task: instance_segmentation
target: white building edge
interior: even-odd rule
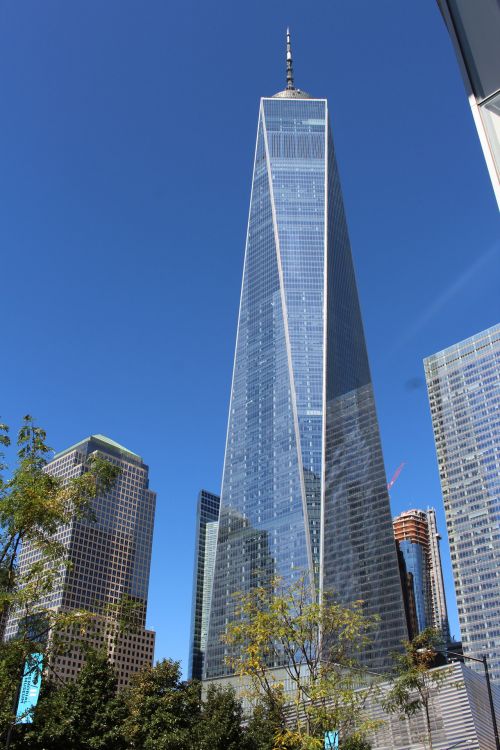
[[[498,32],[500,28],[500,4],[495,0],[436,0],[449,33],[456,54],[474,121],[498,206],[500,211],[500,70],[498,50]],[[481,92],[483,81],[488,81],[487,91]]]

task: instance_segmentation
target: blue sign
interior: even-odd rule
[[[30,709],[37,705],[41,684],[41,672],[43,664],[43,654],[39,653],[34,653],[26,660],[24,669],[16,715],[19,723],[31,723],[33,719]]]
[[[324,745],[324,750],[338,750],[339,744],[339,732],[336,730],[332,730],[334,731],[325,732]]]

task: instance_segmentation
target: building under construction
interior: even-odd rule
[[[426,511],[415,509],[403,512],[393,520],[394,533],[397,546],[409,633],[412,638],[427,627],[434,627],[442,632],[445,643],[449,642],[449,627],[439,545],[441,537],[437,530],[436,515],[434,508],[430,508]]]

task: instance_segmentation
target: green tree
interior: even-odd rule
[[[13,724],[16,695],[26,659],[34,652],[45,653],[48,659],[58,643],[56,634],[75,627],[83,627],[88,614],[77,611],[63,614],[42,605],[60,578],[62,567],[69,564],[66,548],[54,538],[55,531],[75,518],[93,517],[92,501],[99,493],[109,491],[116,479],[120,469],[95,455],[89,458],[83,475],[67,481],[53,476],[45,470],[51,450],[47,444],[45,431],[34,423],[30,415],[25,417],[17,438],[18,462],[8,479],[3,478],[8,468],[2,459],[0,463],[0,591],[0,622],[5,622],[9,613],[18,617],[18,633],[15,639],[0,645],[0,733],[10,734]],[[22,546],[28,544],[34,552],[34,561],[21,572],[18,567],[18,554]],[[2,423],[0,427],[0,446],[7,447],[10,443],[8,427]]]
[[[275,688],[271,701],[265,692],[254,705],[252,713],[247,723],[246,738],[246,742],[249,750],[273,750],[275,743],[275,738],[283,735],[286,728],[283,702],[284,704],[283,691],[279,688]]]
[[[340,743],[339,750],[371,750],[371,745],[367,740],[362,738],[351,737]]]
[[[424,713],[426,731],[421,741],[432,750],[433,746],[432,736],[431,713],[432,694],[439,690],[440,685],[446,676],[445,670],[433,670],[436,660],[436,649],[442,648],[442,634],[437,629],[428,628],[419,633],[413,640],[404,642],[404,653],[395,654],[395,676],[392,687],[383,702],[383,706],[386,711],[392,713],[399,713],[401,718],[410,717],[421,711]]]
[[[117,678],[104,652],[88,651],[84,665],[74,683],[58,684],[53,681],[46,682],[34,714],[33,724],[20,729],[15,747],[47,750],[125,750],[126,746],[121,730],[121,726],[126,716],[126,710],[123,698],[117,691]]]
[[[362,602],[356,602],[347,608],[327,597],[320,604],[316,601],[310,586],[303,579],[285,589],[279,580],[275,580],[270,587],[258,586],[239,596],[236,617],[228,627],[224,640],[229,648],[228,663],[243,680],[250,698],[258,702],[265,696],[267,703],[280,718],[273,746],[282,750],[323,748],[325,731],[337,729],[342,740],[362,738],[378,724],[366,718],[363,709],[370,691],[363,679],[363,671],[357,656],[369,642],[369,634],[376,621],[364,614]],[[283,677],[269,666],[281,667]]]
[[[128,713],[123,726],[123,733],[129,747],[138,750],[192,750],[193,746],[192,742],[200,716],[201,700],[199,683],[192,681],[182,682],[179,662],[166,659],[154,666],[146,669],[134,676],[132,683],[125,693],[125,702]]]
[[[202,705],[201,713],[197,724],[196,739],[192,746],[199,750],[242,750],[246,745],[245,732],[243,728],[243,711],[241,701],[237,699],[233,688],[210,685]]]

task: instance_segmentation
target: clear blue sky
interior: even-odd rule
[[[259,98],[284,88],[284,34],[287,23],[292,28],[296,85],[329,100],[377,399],[388,476],[403,460],[407,464],[392,493],[393,512],[434,503],[444,532],[441,496],[421,358],[499,321],[500,251],[498,213],[453,52],[434,0],[328,0],[324,2],[167,2],[163,0],[3,0],[0,4],[0,231],[2,320],[1,417],[14,426],[29,410],[47,430],[52,445],[58,451],[90,434],[103,433],[141,454],[150,466],[151,486],[158,494],[148,621],[157,631],[157,657],[171,656],[187,662],[196,497],[201,486],[218,492],[220,483]],[[447,557],[445,552],[452,630],[458,632]]]

